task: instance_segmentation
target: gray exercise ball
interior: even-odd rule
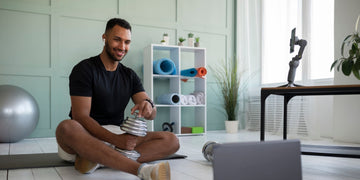
[[[23,89],[19,87],[10,85],[0,85],[0,143],[4,143],[15,142],[19,141],[29,136],[33,131],[36,127],[39,119],[39,108],[37,103],[33,96]]]

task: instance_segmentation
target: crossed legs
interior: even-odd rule
[[[90,161],[101,164],[111,168],[116,169],[136,175],[141,164],[140,163],[152,161],[160,159],[176,152],[180,146],[177,138],[174,134],[167,132],[150,132],[144,137],[139,137],[137,141],[138,142],[135,150],[139,152],[141,156],[136,162],[124,156],[120,153],[107,145],[102,141],[93,136],[75,120],[64,120],[57,126],[56,135],[57,141],[60,147],[69,154],[74,154]]]

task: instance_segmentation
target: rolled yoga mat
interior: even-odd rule
[[[176,73],[176,68],[175,63],[171,60],[167,58],[164,58],[157,60],[153,62],[153,70],[154,74],[167,75],[175,75]]]
[[[181,70],[181,75],[184,76],[191,77],[195,77],[196,76],[198,72],[196,68],[191,68],[189,69]]]
[[[198,67],[200,68],[196,68],[197,72],[196,77],[203,78],[204,78],[204,77],[207,73],[207,69],[204,67]]]
[[[163,104],[176,105],[180,103],[180,98],[179,94],[175,93],[170,93],[168,94],[164,94],[157,97],[157,103],[159,104]]]

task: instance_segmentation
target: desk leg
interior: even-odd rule
[[[261,115],[260,130],[260,141],[264,141],[265,139],[265,104],[266,98],[270,95],[263,92],[261,92]]]
[[[284,98],[284,102],[283,107],[284,105],[283,112],[283,139],[286,140],[287,138],[287,111],[288,103],[293,96],[289,96],[285,95]]]

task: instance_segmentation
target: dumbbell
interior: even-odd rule
[[[146,136],[147,132],[147,125],[145,120],[139,118],[137,113],[134,113],[134,118],[128,117],[126,118],[120,126],[120,129],[124,131],[129,134],[136,136],[142,137]],[[114,148],[118,151],[125,156],[135,161],[140,157],[140,155],[137,151],[133,150],[125,150],[117,148]]]
[[[202,153],[205,159],[208,161],[212,162],[213,160],[213,147],[215,144],[219,144],[218,143],[213,141],[209,141],[205,143],[202,149]]]

